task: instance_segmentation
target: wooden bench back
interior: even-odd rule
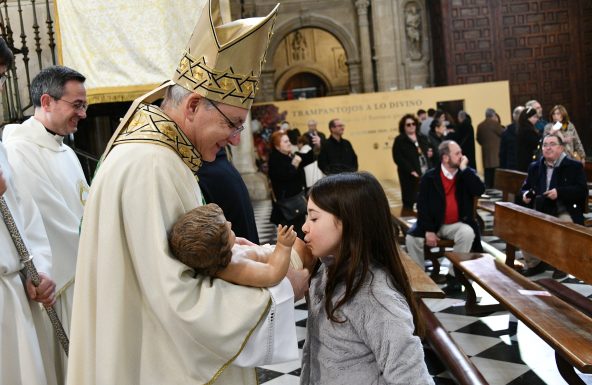
[[[571,223],[561,222],[555,217],[548,215],[508,202],[496,202],[494,217],[494,234],[504,240],[509,245],[533,254],[545,262],[592,285],[592,229]]]
[[[527,176],[527,173],[519,171],[507,169],[497,168],[495,171],[494,188],[502,191],[502,201],[513,201],[513,196],[510,200],[509,194],[517,195],[521,187]]]

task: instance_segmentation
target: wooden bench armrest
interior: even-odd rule
[[[550,278],[545,278],[534,281],[544,287],[553,294],[581,311],[588,316],[592,318],[592,301],[583,295],[556,281]]]
[[[418,301],[420,314],[426,326],[426,337],[430,345],[444,364],[449,370],[453,378],[461,385],[486,385],[488,383],[472,362],[462,350],[458,346],[424,302],[420,299]]]
[[[412,290],[416,296],[424,298],[445,298],[445,293],[440,288],[425,272],[416,262],[411,259],[408,254],[399,248],[399,253],[404,267],[410,282]]]

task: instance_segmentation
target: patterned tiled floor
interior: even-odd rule
[[[426,303],[456,342],[464,351],[491,385],[558,385],[566,383],[559,374],[555,364],[554,351],[528,328],[506,311],[498,312],[479,317],[465,315],[464,306],[464,293],[443,299],[427,299]],[[291,362],[266,366],[258,369],[260,383],[267,385],[299,385],[300,361]],[[254,202],[255,214],[261,242],[273,242],[275,238],[275,226],[268,222],[272,204],[268,201]],[[427,366],[436,384],[451,384],[455,383],[427,344],[425,352]],[[305,330],[307,314],[305,301],[300,301],[295,306],[297,335],[299,340],[299,348],[302,348],[306,334]],[[592,286],[581,284],[578,280],[569,277],[560,281],[592,300]],[[400,205],[400,193],[398,187],[386,182],[385,190],[392,206]],[[487,236],[482,239],[500,251],[505,251],[505,244],[496,237]],[[482,304],[496,303],[491,297],[476,285],[474,285]],[[592,375],[581,375],[584,383],[592,385]],[[531,279],[551,277],[553,271],[548,271]],[[491,216],[481,213],[487,226],[491,226]],[[449,268],[448,261],[443,259],[442,274]],[[491,195],[496,196],[497,191],[487,191]]]

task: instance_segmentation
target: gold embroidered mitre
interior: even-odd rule
[[[173,76],[174,82],[189,90],[197,93],[211,100],[247,109],[251,106],[258,88],[262,66],[265,61],[266,53],[272,33],[279,4],[265,17],[259,17],[236,20],[226,22],[221,16],[219,0],[208,0],[207,4],[202,13],[193,32],[188,45]]]

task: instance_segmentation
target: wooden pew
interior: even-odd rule
[[[410,282],[412,290],[417,297],[424,298],[445,298],[445,293],[440,288],[425,272],[416,262],[412,260],[406,252],[399,248],[399,252],[406,272]]]
[[[425,324],[427,342],[429,343],[433,350],[448,369],[450,373],[457,383],[463,385],[486,385],[488,384],[482,375],[469,358],[455,342],[439,321],[423,301],[423,298],[444,298],[445,294],[434,282],[417,263],[410,258],[406,252],[399,248],[400,255],[405,269],[409,278],[412,289],[417,298],[421,318]]]
[[[512,313],[555,350],[556,362],[560,373],[569,384],[585,384],[574,371],[574,367],[584,373],[592,373],[592,318],[570,302],[549,293],[541,286],[516,272],[512,267],[516,247],[533,254],[543,261],[588,283],[592,283],[592,230],[572,223],[559,222],[556,218],[507,202],[497,202],[495,210],[495,222],[494,233],[508,243],[505,264],[486,254],[472,253],[445,253],[454,265],[457,277],[466,288],[467,299],[466,304],[467,314],[496,310],[501,305]],[[498,301],[500,305],[478,305],[475,293],[468,279],[474,280]]]
[[[507,169],[497,168],[495,171],[494,188],[502,192],[502,201],[511,201],[513,202],[516,195],[519,191],[528,173]],[[476,208],[493,213],[496,206],[493,201],[484,200],[480,199]]]

